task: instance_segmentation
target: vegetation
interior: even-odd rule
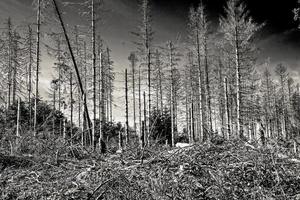
[[[128,56],[128,70],[119,72],[112,59],[113,52],[98,30],[106,9],[104,0],[91,0],[73,3],[68,2],[35,0],[37,21],[26,24],[26,28],[17,24],[9,16],[1,30],[0,45],[0,157],[0,199],[291,199],[299,199],[300,183],[299,175],[300,163],[299,157],[300,119],[300,87],[299,82],[283,63],[276,66],[267,58],[263,64],[258,63],[258,50],[255,44],[265,24],[258,24],[250,15],[245,4],[239,0],[228,0],[219,19],[219,26],[213,27],[205,7],[200,0],[198,6],[189,8],[187,28],[188,32],[183,41],[171,38],[163,44],[156,43],[153,25],[151,0],[140,0],[140,21],[133,33],[136,46]],[[42,95],[40,87],[42,62],[41,55],[47,53],[54,61],[53,79],[47,91],[49,96]],[[122,92],[125,98],[124,113],[115,113],[125,117],[124,123],[114,121],[113,109],[119,102],[114,97],[115,88],[114,84],[116,72],[122,74]],[[68,26],[63,9],[73,7],[86,19],[86,26]],[[299,9],[295,9],[295,19],[299,20]]]

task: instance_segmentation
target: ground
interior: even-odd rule
[[[206,199],[214,200],[221,199],[262,199],[266,200],[285,199],[300,199],[300,162],[295,155],[289,153],[284,148],[270,144],[265,147],[260,147],[254,143],[250,144],[243,141],[231,141],[218,144],[209,143],[182,148],[151,147],[142,151],[137,148],[128,148],[121,154],[115,154],[111,152],[103,156],[92,152],[79,146],[70,146],[64,149],[63,153],[50,154],[41,156],[33,155],[6,156],[1,154],[0,190],[0,198],[5,200],[12,199],[128,199]]]

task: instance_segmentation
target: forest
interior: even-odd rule
[[[299,156],[300,134],[300,89],[299,74],[289,68],[285,62],[274,65],[270,57],[261,58],[258,43],[267,23],[256,22],[247,7],[247,3],[241,0],[227,0],[223,6],[223,14],[216,16],[218,20],[212,20],[203,1],[189,7],[185,35],[178,35],[163,42],[157,42],[156,35],[160,30],[154,29],[153,5],[151,0],[138,0],[139,24],[129,34],[134,45],[122,66],[116,65],[114,51],[99,30],[105,29],[105,13],[110,12],[104,0],[65,1],[51,0],[33,0],[35,21],[16,22],[13,15],[1,20],[0,41],[0,199],[217,199],[300,199],[300,160]],[[53,61],[51,83],[44,89],[43,71],[45,54]],[[85,20],[85,25],[68,23],[70,9],[76,10],[76,14]],[[300,22],[299,8],[295,7],[291,12],[295,16],[290,21]]]

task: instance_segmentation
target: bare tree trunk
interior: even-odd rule
[[[163,110],[163,97],[162,82],[162,76],[161,67],[159,67],[159,85],[160,97],[160,101],[161,113]]]
[[[224,84],[225,92],[224,96],[226,109],[225,107],[225,112],[227,123],[226,121],[227,127],[227,133],[226,138],[229,139],[230,139],[231,134],[231,130],[230,123],[231,125],[230,118],[230,112],[229,103],[228,88],[228,82],[227,78],[224,78]]]
[[[147,93],[143,92],[144,106],[144,136],[143,138],[144,142],[144,146],[147,146],[148,144],[147,137],[148,139],[148,133],[146,129],[146,125],[147,113],[146,98],[146,94]]]
[[[129,128],[128,113],[128,79],[127,68],[125,71],[125,103],[126,109],[125,107],[126,111],[126,135],[125,133],[126,137],[126,144],[128,147],[129,143]]]
[[[40,23],[41,9],[41,0],[38,0],[38,5],[37,22],[37,39],[36,56],[37,56],[36,61],[36,81],[35,96],[35,100],[34,117],[34,136],[37,136],[38,132],[37,125],[37,107],[39,95],[39,73],[40,55],[40,29],[41,21]]]
[[[84,42],[84,90],[87,91],[87,49],[86,42]],[[82,127],[83,129],[81,138],[82,142],[81,140],[82,146],[88,145],[87,144],[86,135],[87,123],[86,119],[83,115],[83,117],[82,123],[83,121]],[[85,113],[85,108],[83,108],[83,114]],[[82,94],[83,93],[79,94],[82,95]],[[85,97],[86,99],[86,96]]]
[[[20,137],[20,98],[18,98],[18,102],[17,105],[18,103],[17,108],[17,120],[16,135],[16,144],[18,145]]]
[[[78,103],[78,127],[80,131],[82,131],[81,128],[81,101],[82,99],[80,93],[80,88],[78,88],[78,101],[77,99]],[[78,27],[76,24],[75,29],[75,41],[76,51],[76,55],[79,59],[80,56],[79,51],[79,38]],[[79,65],[80,76],[81,74],[82,76],[82,65],[83,64]]]
[[[202,97],[202,85],[201,62],[200,45],[200,40],[199,36],[198,27],[197,30],[197,49],[197,53],[198,75],[199,93],[199,121],[200,125],[199,130],[199,138],[200,142],[202,142],[204,137],[203,132],[203,114]]]
[[[272,137],[271,136],[271,134],[270,127],[271,127],[270,122],[269,116],[270,106],[270,86],[269,73],[268,75],[266,71],[266,83],[267,95],[266,102],[267,100],[266,105],[266,132],[268,138]]]
[[[162,81],[162,68],[160,60],[160,54],[158,50],[156,50],[156,62],[158,73],[158,79],[156,91],[157,93],[157,109],[160,110],[160,111],[162,115],[163,107],[163,98]],[[160,109],[159,107],[160,105]]]
[[[109,103],[110,109],[109,107],[110,113],[109,114],[110,118],[110,122],[113,122],[113,114],[112,107],[113,101],[113,97],[112,90],[113,92],[112,87],[113,87],[112,84],[112,78],[110,78],[109,83],[109,91],[110,91],[109,95],[109,99],[110,99]]]
[[[62,81],[62,77],[61,60],[61,42],[59,37],[58,39],[57,47],[58,49],[58,78],[59,82],[58,83],[58,109],[60,113],[61,111],[61,102],[62,104],[61,97],[61,91]],[[62,121],[60,118],[59,123],[59,134],[61,138],[62,136]]]
[[[128,59],[131,63],[132,71],[132,87],[133,103],[133,118],[134,128],[133,126],[135,133],[136,131],[136,104],[135,97],[136,99],[135,94],[135,68],[137,59],[136,58],[135,53],[131,53],[131,54]]]
[[[148,134],[150,137],[151,131],[151,126],[152,126],[150,122],[151,110],[151,54],[149,46],[148,49],[148,77],[148,103],[149,101],[148,106],[148,119],[149,117],[148,122]],[[147,141],[147,145],[149,142],[150,141]]]
[[[28,28],[29,52],[29,56],[28,73],[28,84],[27,88],[28,94],[29,118],[29,129],[31,132],[32,128],[32,116],[31,101],[32,83],[32,66],[33,62],[32,49],[32,38],[33,34],[32,33],[32,29],[30,25],[29,24]]]
[[[174,105],[173,98],[173,84],[171,86],[171,98],[170,105],[171,121],[171,146],[174,147],[175,147],[175,142],[174,127],[174,107],[173,103]],[[171,79],[172,81],[173,82],[173,75]],[[173,74],[172,71],[171,74]]]
[[[12,92],[13,103],[16,103],[17,86],[17,75],[18,69],[17,71],[18,65],[18,60],[17,62],[18,56],[17,54],[18,50],[18,39],[17,41],[18,36],[15,30],[13,40],[13,59],[14,63],[13,68],[13,75],[12,79],[13,83]]]
[[[213,131],[212,124],[212,115],[211,98],[210,84],[209,77],[208,60],[208,54],[207,43],[207,39],[205,36],[204,43],[204,59],[205,65],[206,81],[206,92],[207,92],[206,96],[207,100],[207,104],[208,110],[207,109],[208,115],[209,127],[209,131],[211,132]]]
[[[66,131],[66,120],[67,119],[63,118],[63,139],[65,142],[67,138]]]
[[[71,122],[70,127],[70,136],[72,139],[73,135],[73,73],[71,69],[69,70],[71,70],[70,75],[70,97],[71,101],[70,106],[70,124]],[[71,142],[72,144],[72,140],[71,138]]]
[[[52,118],[53,122],[52,120],[52,131],[54,137],[55,134],[55,118],[56,104],[56,91],[54,87],[53,89],[53,105]]]
[[[56,0],[53,0],[54,6],[57,13],[66,39],[71,56],[72,60],[75,70],[79,87],[80,87],[81,95],[83,96],[83,100],[85,113],[85,118],[87,122],[89,130],[91,130],[91,121],[89,115],[86,98],[85,92],[82,84],[80,75],[75,58],[73,52],[72,48],[71,47],[69,38],[66,31],[65,26],[62,19],[59,9],[57,5]]]
[[[122,132],[123,131],[119,130],[119,137],[118,135],[119,139],[119,144],[118,142],[119,146],[119,150],[121,150],[122,152],[123,148],[123,141]]]
[[[236,119],[237,133],[237,137],[242,137],[243,135],[242,131],[241,133],[241,128],[240,111],[241,100],[240,93],[240,63],[239,44],[239,40],[238,35],[239,37],[238,28],[236,25],[235,30],[235,53],[236,71],[236,106],[237,104],[236,113],[237,111],[236,116],[237,114]]]
[[[7,108],[8,110],[11,104],[11,93],[12,77],[12,29],[11,20],[12,19],[8,18],[8,43],[9,41],[8,50],[8,95],[7,97],[8,101]]]
[[[184,84],[185,88],[185,108],[186,112],[185,110],[186,114],[186,129],[188,137],[189,138],[190,138],[190,134],[189,121],[189,115],[190,117],[189,110],[189,90],[193,89],[192,88],[188,89],[188,74],[186,69],[185,72],[185,80],[184,82],[185,86]],[[190,142],[190,139],[189,140]]]
[[[144,141],[142,132],[144,131],[142,125],[142,110],[141,95],[141,69],[139,66],[139,70],[138,85],[138,94],[139,98],[138,96],[139,104],[139,131],[140,135],[139,136],[139,140],[140,148],[143,148],[144,146],[144,142],[142,141]]]
[[[103,149],[102,145],[103,135],[102,128],[103,124],[102,117],[102,103],[103,105],[102,94],[103,90],[102,85],[102,76],[101,76],[103,72],[102,59],[102,53],[103,52],[99,51],[99,118],[98,116],[99,120],[99,148],[102,153],[101,149],[102,150]]]
[[[191,108],[191,140],[193,144],[195,141],[195,125],[194,110],[194,103],[192,99]]]
[[[96,120],[96,55],[95,38],[95,7],[94,0],[92,0],[92,58],[93,76],[93,122],[92,137],[91,141],[93,149],[95,150],[95,138]]]
[[[145,123],[146,122],[142,121],[142,125],[141,128],[142,126],[141,135],[141,148],[144,148],[145,146],[145,141],[144,143],[145,139]]]
[[[106,103],[105,103],[106,101],[105,96],[106,90],[105,85],[106,81],[105,70],[104,65],[102,66],[101,79],[101,89],[102,87],[101,94],[101,108],[102,114],[101,112],[102,118],[102,123],[105,124],[106,122],[106,105],[105,107]]]
[[[220,130],[224,138],[225,136],[225,122],[224,118],[226,107],[224,101],[225,100],[224,96],[225,92],[224,81],[222,71],[222,62],[220,56],[219,59],[218,67],[219,79],[219,113],[221,122],[221,126]]]
[[[171,41],[169,43],[169,63],[171,70],[171,75],[170,77],[171,83],[170,87],[171,85],[170,105],[171,129],[171,146],[174,147],[175,145],[174,125],[174,92],[174,77],[173,72],[174,74],[173,63],[173,45]]]

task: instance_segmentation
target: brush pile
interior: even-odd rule
[[[146,149],[142,151],[135,149],[129,149],[121,154],[113,154],[103,157],[96,155],[79,160],[74,158],[57,159],[54,163],[54,159],[44,160],[41,162],[35,161],[23,166],[18,166],[14,163],[6,165],[0,173],[0,199],[66,199],[129,199],[133,200],[148,199],[209,199],[213,200],[222,199],[226,200],[231,199],[252,199],[263,200],[300,199],[300,161],[294,155],[289,155],[278,147],[270,145],[264,148],[260,148],[252,144],[247,144],[240,141],[232,141],[217,145],[212,144],[196,145],[184,148],[150,150]],[[76,152],[80,154],[78,147]]]

